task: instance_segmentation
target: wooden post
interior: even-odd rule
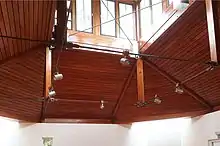
[[[49,90],[52,85],[51,77],[52,75],[51,71],[52,65],[52,52],[49,48],[49,47],[46,48],[45,61],[45,85],[44,96],[44,100],[42,101],[42,105],[40,118],[40,122],[43,122],[45,118],[45,114],[47,105],[48,104],[47,101],[49,93]]]
[[[51,82],[52,84],[51,80],[52,72],[51,74],[52,60],[52,52],[49,48],[48,46],[46,49],[45,67],[46,71],[45,69],[45,97],[48,97],[49,91],[50,86],[51,88]]]
[[[210,53],[211,61],[214,63],[218,63],[219,57],[219,41],[217,40],[219,37],[219,25],[218,18],[217,16],[219,12],[218,11],[219,2],[217,1],[213,2],[212,0],[205,0],[206,6],[206,13],[207,19],[208,31],[209,39]]]
[[[143,65],[143,61],[140,57],[137,61],[137,85],[138,97],[138,101],[144,102],[145,101],[144,88],[144,76]]]

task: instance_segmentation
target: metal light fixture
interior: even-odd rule
[[[129,56],[129,51],[128,50],[124,50],[123,52],[123,56],[120,60],[120,62],[123,66],[127,66],[131,64],[131,63],[128,58]]]
[[[48,97],[54,97],[56,94],[56,92],[52,89],[50,89],[48,95]]]
[[[153,102],[157,104],[161,104],[162,102],[163,101],[159,98],[157,94],[156,94],[154,98]]]
[[[183,92],[184,92],[179,83],[176,84],[175,92],[179,94],[183,94]]]
[[[54,78],[53,78],[55,81],[60,80],[64,79],[63,78],[63,74],[58,73],[60,72],[55,72],[54,74]]]
[[[100,108],[101,110],[104,109],[104,100],[101,100],[100,103]]]

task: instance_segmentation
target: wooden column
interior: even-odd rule
[[[144,88],[144,76],[143,65],[143,61],[140,57],[137,61],[137,85],[138,97],[138,101],[142,101],[143,102],[145,101]]]
[[[45,67],[45,97],[48,97],[49,92],[49,88],[50,88],[52,84],[51,80],[52,72],[51,70],[52,66],[52,52],[49,48],[48,46],[46,49]]]
[[[99,18],[101,17],[100,14],[101,16],[100,9],[100,0],[92,0],[93,10],[93,26],[96,26],[100,24],[101,23],[101,19]],[[98,26],[99,27],[94,27],[94,30],[93,31],[95,35],[100,35],[100,27],[102,26]]]
[[[45,80],[44,84],[45,82],[44,86],[45,84],[44,89],[44,100],[42,102],[41,113],[39,122],[43,122],[45,118],[45,114],[47,105],[48,104],[47,101],[49,93],[49,90],[52,85],[51,77],[52,75],[52,52],[49,48],[49,47],[46,48],[45,61]]]
[[[211,61],[215,63],[218,63],[219,59],[219,40],[216,39],[219,39],[219,28],[218,15],[219,11],[218,9],[219,3],[218,1],[206,0],[205,0],[206,6],[206,11],[207,21],[208,29],[209,41],[210,53]]]

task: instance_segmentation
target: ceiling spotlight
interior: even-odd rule
[[[55,72],[54,75],[54,79],[55,81],[60,80],[64,79],[63,78],[63,75],[58,72]]]
[[[123,52],[123,56],[120,60],[120,62],[123,66],[127,66],[131,64],[128,58],[129,56],[129,51],[128,50],[124,50]]]
[[[157,96],[157,93],[154,98],[153,102],[157,104],[161,104],[162,100]]]
[[[126,66],[130,65],[130,61],[125,57],[124,57],[120,59],[120,63],[124,66]]]
[[[101,100],[100,103],[100,108],[101,110],[104,109],[104,100]]]
[[[55,96],[56,94],[56,93],[52,88],[49,92],[48,96],[51,97]]]
[[[183,94],[184,91],[183,90],[179,84],[178,82],[176,85],[176,87],[175,92],[179,94]]]

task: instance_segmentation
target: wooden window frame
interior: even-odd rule
[[[93,2],[96,0],[90,0],[91,2],[91,11],[92,23],[91,21],[92,26],[91,27],[92,31],[90,32],[81,31],[77,30],[77,18],[76,14],[77,16],[76,11],[76,0],[72,0],[72,30],[77,31],[75,32],[80,32],[92,34],[94,33],[94,27],[93,29],[94,24],[93,20],[94,22],[94,13]],[[74,20],[75,23],[73,23]]]
[[[118,38],[118,27],[117,22],[119,25],[118,20],[118,15],[116,14],[118,14],[117,10],[118,12],[117,1],[118,0],[114,1],[111,2],[114,2],[115,12],[115,35],[110,35],[102,34],[101,31],[101,26],[99,26],[100,30],[100,34],[101,36],[105,36],[109,37]],[[100,11],[100,17],[99,15],[100,21],[99,25],[100,23],[101,25],[101,1],[99,0],[98,0],[97,1],[99,1],[100,3],[99,7]],[[96,1],[94,0],[93,1],[93,2]]]
[[[133,14],[131,14],[133,18],[132,17],[133,21],[133,27],[134,25],[133,32],[133,38],[129,38],[129,39],[134,40],[138,40],[136,37],[136,32],[137,34],[136,29],[137,29],[136,26],[137,28],[136,21],[136,14],[135,16],[136,13],[135,12],[136,8],[135,10],[136,4],[132,3],[120,2],[118,2],[118,17],[119,19],[120,15],[119,4],[123,4],[130,5],[132,6],[132,10]],[[121,38],[123,37],[120,37],[120,28],[117,29],[119,29],[118,32],[118,36],[116,37]],[[118,24],[120,24],[120,20],[118,19]]]

